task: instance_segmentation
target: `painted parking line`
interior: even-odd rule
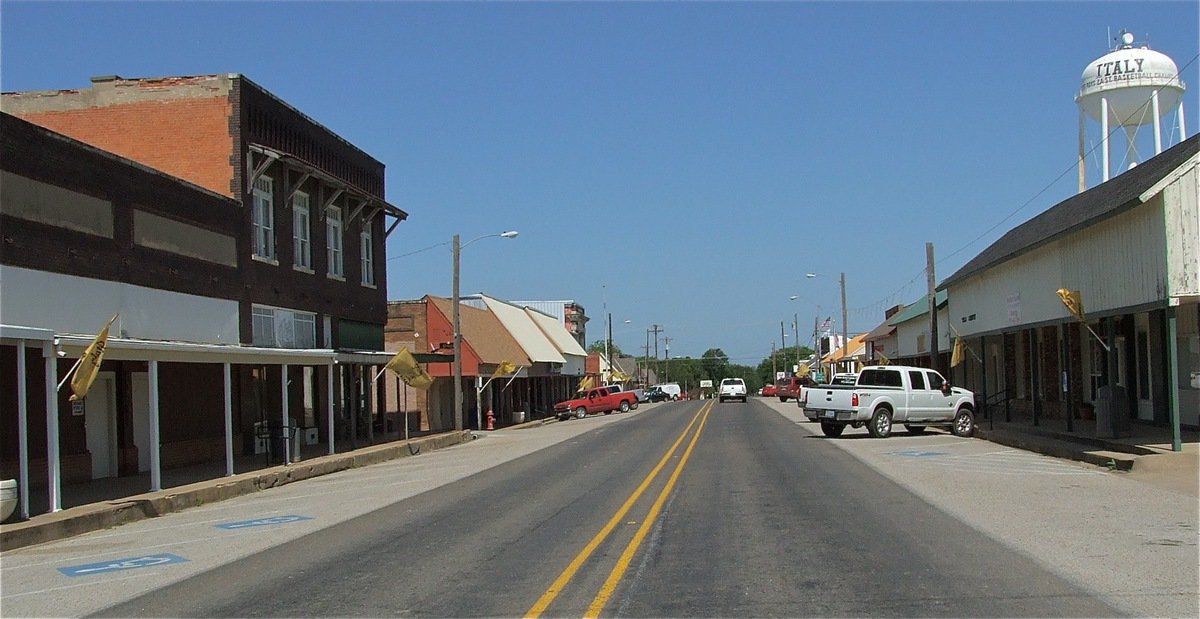
[[[961,454],[915,450],[906,450],[885,454],[893,457],[911,462],[911,466],[934,466],[954,469],[963,472],[1002,475],[1103,475],[1101,471],[1093,470],[1072,462],[1064,462],[1049,457],[1017,450],[990,451],[986,452]]]
[[[214,525],[215,528],[230,530],[242,529],[256,527],[277,525],[313,519],[311,517],[296,515],[286,515],[284,516],[277,516],[248,520],[224,523]]]
[[[188,562],[186,558],[170,553],[147,555],[109,561],[72,566],[58,569],[63,574],[70,577],[75,577],[91,575],[172,564]]]

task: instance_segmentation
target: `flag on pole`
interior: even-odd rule
[[[951,367],[955,367],[963,361],[964,357],[964,349],[961,336],[956,337],[952,351],[952,355],[950,363]]]
[[[1067,308],[1070,313],[1079,320],[1086,323],[1081,297],[1080,291],[1071,291],[1065,288],[1059,288],[1056,292],[1062,302]]]
[[[593,377],[589,375],[590,376],[586,376],[581,380],[577,389],[577,393],[582,392],[593,387],[594,385],[594,381]]]
[[[880,351],[879,356],[880,365],[890,365],[890,359],[884,354]]]
[[[497,367],[492,376],[492,379],[514,373],[521,369],[515,364],[508,361],[502,361]]]
[[[72,394],[68,400],[72,401],[83,399],[86,395],[99,371],[106,348],[109,330],[119,314],[114,315],[84,352],[71,383]]]
[[[425,390],[431,385],[433,379],[418,363],[408,349],[402,348],[385,366],[385,370],[390,370],[397,374],[405,384],[418,389]]]
[[[623,383],[629,381],[631,378],[631,376],[619,370],[612,370],[611,376],[613,382],[618,383]]]

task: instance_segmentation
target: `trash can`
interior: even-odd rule
[[[525,422],[525,411],[513,411],[513,424],[520,424]]]

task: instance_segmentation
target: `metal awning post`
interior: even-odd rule
[[[157,492],[162,490],[161,471],[160,407],[159,398],[158,360],[150,360],[149,365],[150,446],[151,476],[151,492]]]
[[[56,512],[61,510],[61,488],[59,442],[57,375],[57,356],[52,342],[46,342],[43,346],[43,353],[45,360],[45,371],[46,383],[45,387],[46,407],[47,442],[47,464],[49,511]]]
[[[226,361],[223,365],[224,416],[225,436],[226,476],[234,476],[233,445],[232,408],[231,377],[231,364]]]
[[[22,519],[29,519],[28,456],[28,417],[26,351],[26,340],[20,339],[17,345],[17,371],[16,382],[18,386],[18,412],[19,430],[18,434],[19,448],[19,471],[18,475],[20,511]]]
[[[327,366],[327,395],[326,402],[328,454],[335,455],[334,424],[334,363],[330,362]]]
[[[288,364],[281,364],[281,430],[283,445],[284,465],[291,465],[291,439],[290,434],[287,383]]]

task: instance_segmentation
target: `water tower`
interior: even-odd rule
[[[1122,30],[1116,48],[1089,64],[1082,74],[1080,90],[1075,100],[1080,109],[1079,126],[1079,171],[1080,191],[1085,191],[1085,114],[1101,124],[1102,182],[1110,179],[1110,150],[1111,134],[1117,127],[1124,128],[1126,140],[1126,158],[1130,168],[1137,164],[1136,138],[1139,128],[1147,124],[1153,124],[1155,155],[1163,151],[1161,118],[1173,111],[1177,112],[1179,142],[1186,138],[1182,100],[1185,89],[1174,60],[1164,54],[1151,50],[1145,45],[1136,46],[1133,34]]]

